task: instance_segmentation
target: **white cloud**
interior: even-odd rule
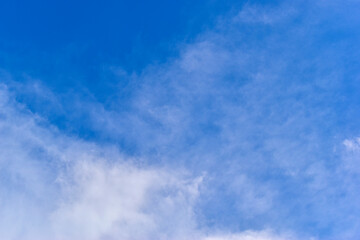
[[[288,5],[283,3],[281,6],[273,7],[266,7],[259,5],[250,4],[246,4],[240,12],[233,18],[234,22],[238,23],[257,24],[263,24],[270,25],[278,23],[285,20],[296,13],[296,8],[292,4]]]
[[[182,236],[188,236],[195,228],[193,206],[198,194],[197,187],[201,180],[185,181],[176,173],[158,169],[142,169],[126,164],[117,164],[95,163],[84,160],[74,166],[70,175],[63,176],[64,194],[65,199],[61,202],[60,206],[52,215],[53,226],[59,239],[130,239],[178,239]]]
[[[132,240],[149,240],[153,239],[174,240],[202,239],[207,240],[219,239],[230,240],[270,240],[281,239],[267,232],[245,232],[237,234],[219,235],[206,234],[198,225],[196,213],[196,204],[201,195],[199,187],[202,183],[202,177],[195,178],[187,175],[185,171],[171,169],[167,167],[153,167],[142,165],[135,159],[127,159],[112,147],[102,146],[64,135],[44,120],[28,111],[25,107],[14,101],[6,86],[1,85],[0,92],[1,99],[0,122],[0,187],[0,237],[5,240],[45,240],[49,239],[60,240],[109,240],[113,239]]]
[[[353,139],[345,139],[343,142],[343,143],[347,150],[352,151],[360,150],[360,138],[357,138]]]
[[[360,174],[360,137],[355,137],[357,138],[350,139],[346,139],[342,142],[345,148],[345,150],[342,156],[342,170],[344,170],[351,173]]]
[[[265,231],[246,231],[241,233],[233,234],[226,234],[210,236],[204,238],[203,240],[295,240],[295,238],[290,234],[284,234],[280,235],[276,234],[271,231],[267,230],[263,230]]]
[[[79,139],[64,136],[51,126],[13,101],[5,86],[1,86],[0,150],[0,167],[1,175],[0,208],[1,218],[0,235],[7,239],[119,239],[144,239],[154,237],[158,239],[176,238],[178,234],[186,234],[196,228],[192,208],[198,195],[197,187],[201,180],[184,177],[180,172],[159,168],[141,167],[132,160],[127,160],[114,149],[85,142]]]
[[[309,12],[296,11],[289,4],[275,9],[247,5],[237,16],[215,30],[203,34],[193,43],[185,46],[178,59],[145,70],[137,75],[125,76],[134,80],[136,86],[129,101],[129,110],[125,114],[115,107],[109,110],[99,103],[82,102],[75,104],[70,99],[71,111],[82,111],[88,118],[87,127],[116,140],[120,138],[137,147],[141,160],[130,160],[111,148],[65,136],[35,115],[15,103],[9,104],[10,98],[4,100],[0,117],[2,139],[8,139],[1,143],[2,186],[12,186],[1,191],[2,215],[0,230],[10,239],[32,236],[48,236],[59,239],[172,239],[217,239],[221,240],[256,239],[290,239],[267,231],[241,231],[243,225],[286,227],[291,226],[310,234],[325,229],[335,229],[329,235],[341,234],[357,224],[357,180],[352,176],[359,172],[359,139],[345,140],[346,153],[341,158],[343,166],[339,168],[337,159],[332,154],[333,136],[339,134],[337,122],[345,122],[337,111],[342,108],[342,83],[346,69],[342,65],[344,58],[342,44],[332,39],[320,46],[315,45],[334,33],[331,28],[327,33],[325,24],[332,13],[310,6]],[[200,227],[203,223],[197,221],[198,200],[204,200],[198,189],[199,179],[176,172],[177,166],[187,166],[194,172],[209,171],[210,181],[205,184],[210,203],[206,206],[216,213],[218,218],[236,222],[228,228],[241,233],[209,234]],[[38,93],[63,109],[54,96],[41,88],[37,88]],[[150,163],[169,163],[167,167],[149,167]],[[350,237],[358,234],[358,229],[349,233]],[[26,224],[30,215],[33,220],[31,225]],[[319,224],[310,228],[309,222]],[[219,222],[209,219],[217,227]],[[45,235],[42,225],[48,229]],[[5,99],[9,92],[3,91]]]

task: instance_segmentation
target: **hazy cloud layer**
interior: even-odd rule
[[[357,1],[305,1],[281,2],[275,5],[247,4],[236,14],[220,17],[215,28],[202,33],[191,43],[181,45],[179,56],[162,64],[152,65],[139,72],[127,73],[119,67],[109,67],[109,74],[119,82],[105,101],[97,100],[95,96],[85,91],[62,93],[50,90],[39,80],[28,79],[26,83],[20,83],[3,73],[3,78],[7,85],[2,85],[0,118],[1,130],[1,206],[0,231],[9,239],[92,239],[122,239],[126,240],[163,239],[246,240],[305,239],[357,239],[360,233],[359,150],[359,66],[359,5]]]
[[[154,168],[141,165],[141,161],[126,158],[113,148],[102,146],[64,135],[44,120],[30,112],[23,106],[14,101],[14,97],[7,89],[6,85],[1,85],[1,143],[1,176],[0,207],[1,221],[0,234],[3,239],[95,239],[125,239],[130,240],[143,239],[281,239],[269,232],[259,233],[247,232],[236,235],[209,237],[206,231],[199,229],[196,220],[194,207],[199,197],[199,187],[202,183],[202,177],[191,177],[184,171],[165,168]]]

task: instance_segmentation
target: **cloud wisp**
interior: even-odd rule
[[[195,206],[200,194],[199,187],[202,183],[202,177],[191,177],[183,171],[166,168],[145,166],[136,160],[126,158],[115,149],[64,135],[40,117],[33,114],[22,105],[16,102],[6,86],[2,85],[0,90],[1,102],[1,112],[0,130],[2,140],[0,146],[1,151],[0,234],[3,239],[68,239],[87,239],[91,240],[112,239],[142,240],[147,239],[260,239],[281,239],[269,232],[251,232],[213,237],[199,228],[196,218]]]

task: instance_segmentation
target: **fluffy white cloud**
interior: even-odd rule
[[[195,229],[193,206],[198,195],[197,185],[202,181],[198,178],[192,179],[184,176],[181,172],[163,168],[153,168],[142,166],[135,160],[127,160],[114,149],[85,142],[79,139],[64,136],[55,129],[14,101],[5,86],[1,86],[1,109],[0,132],[2,141],[0,143],[0,166],[1,176],[0,207],[1,219],[0,234],[3,239],[136,239],[156,238],[161,239],[176,239],[178,235],[187,235]]]
[[[144,169],[126,164],[113,164],[89,162],[85,160],[75,165],[70,174],[62,178],[65,186],[63,197],[65,198],[58,208],[52,215],[53,226],[56,231],[57,239],[127,239],[132,240],[139,239],[180,239],[184,236],[190,236],[190,232],[194,231],[196,226],[194,220],[193,206],[198,194],[197,187],[201,180],[186,181],[181,178],[178,173],[159,169]]]
[[[196,210],[197,200],[201,197],[199,187],[202,182],[202,177],[192,177],[182,170],[177,170],[166,167],[153,167],[142,164],[140,160],[124,158],[115,148],[103,146],[65,135],[15,101],[5,85],[0,86],[0,206],[0,237],[5,240],[49,240],[76,240],[80,239],[93,240],[148,240],[152,239],[167,240],[190,240],[194,239],[215,240],[273,240],[284,239],[267,232],[245,232],[237,234],[219,235],[201,229],[197,221]]]

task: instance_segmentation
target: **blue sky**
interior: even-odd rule
[[[110,240],[114,239],[131,240],[299,240],[355,240],[360,238],[360,129],[358,121],[360,115],[359,78],[360,2],[355,0],[281,1],[225,1],[210,0],[173,2],[163,1],[107,1],[103,3],[92,1],[49,1],[0,1],[0,239]]]

